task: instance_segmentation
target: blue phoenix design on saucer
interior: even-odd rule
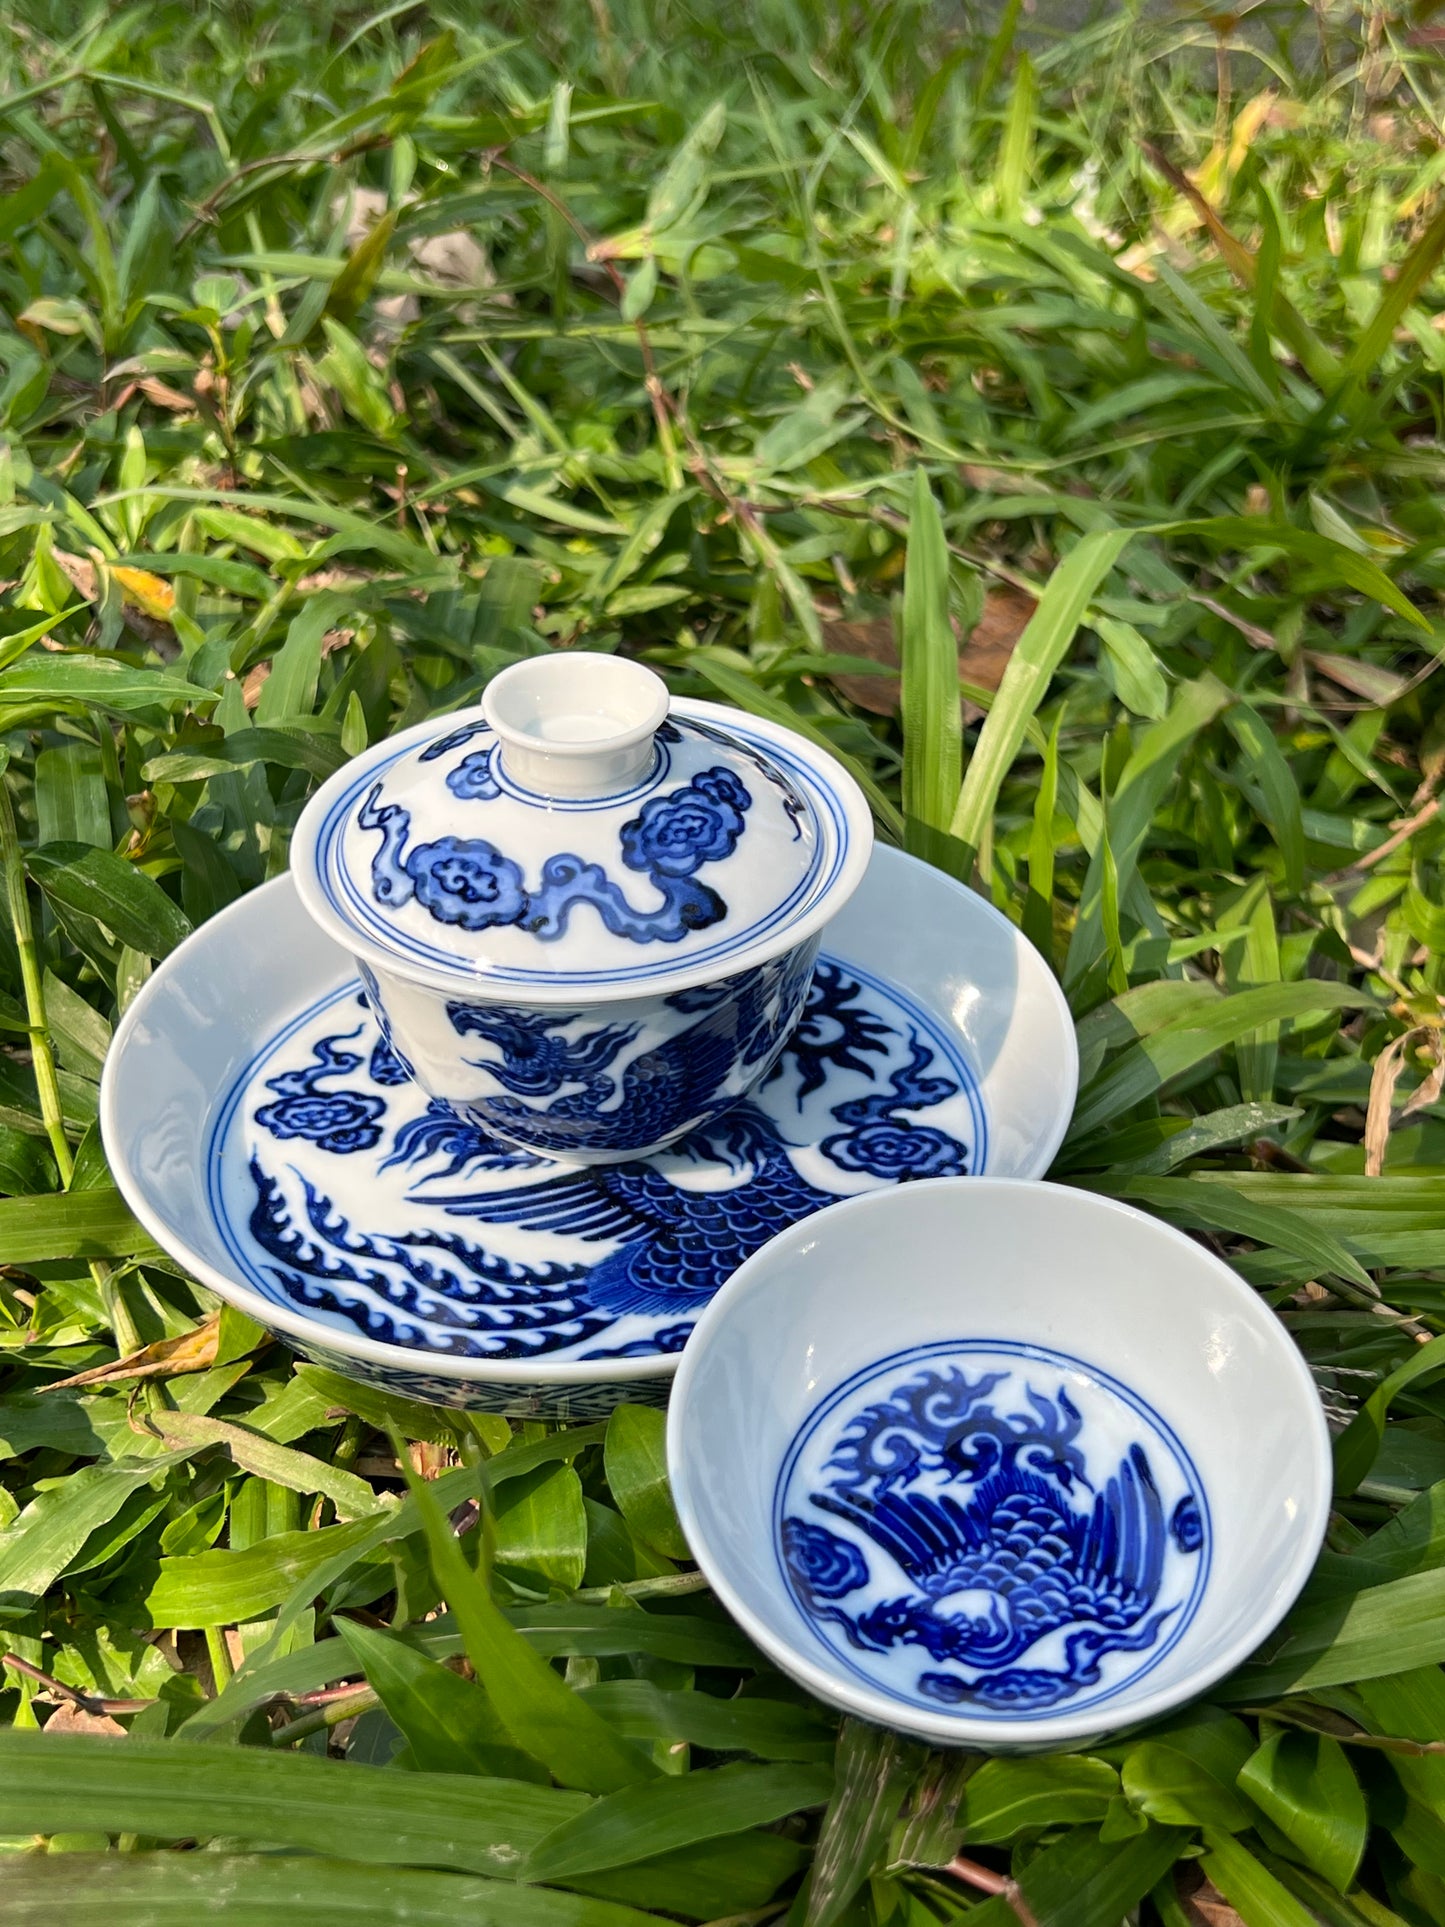
[[[1202,1596],[1210,1567],[1209,1509],[1197,1470],[1165,1421],[1134,1393],[1089,1365],[1038,1347],[979,1340],[922,1347],[867,1368],[818,1407],[799,1429],[779,1477],[776,1528],[779,1556],[792,1597],[818,1633],[860,1678],[912,1703],[1012,1719],[1108,1699],[1155,1667],[1187,1628]]]
[[[544,1161],[427,1102],[385,1039],[368,995],[351,983],[329,996],[247,1066],[219,1114],[209,1156],[214,1210],[238,1265],[270,1302],[302,1308],[335,1326],[427,1355],[496,1360],[643,1358],[680,1351],[701,1308],[738,1264],[775,1232],[855,1190],[977,1169],[987,1162],[987,1124],[970,1070],[949,1038],[893,988],[824,957],[808,990],[804,1016],[761,1090],[657,1158],[585,1167]]]

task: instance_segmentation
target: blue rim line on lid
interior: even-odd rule
[[[605,810],[645,797],[665,782],[672,762],[669,746],[659,738],[654,739],[653,761],[645,773],[624,789],[601,796],[551,796],[527,787],[507,771],[504,757],[496,753],[496,735],[490,724],[481,720],[453,733],[451,737],[442,736],[417,758],[421,762],[434,759],[446,747],[460,747],[465,740],[482,737],[493,739],[485,746],[488,757],[487,774],[503,794],[554,813],[583,813]],[[373,766],[373,774],[384,774],[413,750],[404,750],[391,759]]]
[[[762,943],[773,931],[795,918],[801,905],[823,899],[845,866],[850,846],[847,819],[837,797],[810,765],[782,746],[752,738],[740,727],[737,734],[757,756],[764,748],[807,795],[819,817],[820,831],[809,868],[786,898],[766,916],[708,948],[690,952],[672,965],[647,962],[592,971],[527,968],[514,966],[470,967],[454,952],[430,945],[384,921],[358,888],[339,857],[338,846],[357,799],[411,750],[370,766],[332,805],[316,837],[315,876],[337,916],[403,965],[408,959],[441,969],[462,980],[523,986],[540,983],[600,987],[637,983],[642,995],[671,976],[718,964]],[[826,875],[819,876],[829,855]]]

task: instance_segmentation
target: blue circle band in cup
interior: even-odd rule
[[[862,1367],[816,1406],[795,1434],[774,1484],[772,1529],[775,1556],[786,1593],[833,1660],[873,1691],[934,1713],[953,1705],[970,1720],[1014,1722],[1087,1709],[1133,1689],[1179,1643],[1209,1582],[1213,1537],[1206,1491],[1192,1460],[1168,1422],[1138,1393],[1084,1360],[1023,1341],[946,1339],[899,1352]],[[1076,1400],[1113,1418],[1114,1442],[1094,1436]],[[915,1649],[922,1670],[908,1683],[898,1653]],[[1132,1437],[1121,1441],[1118,1407],[1133,1415]],[[1036,1386],[1051,1374],[1061,1381],[1051,1395]],[[1103,1663],[1136,1654],[1138,1665],[1115,1662],[1103,1677]],[[962,1368],[968,1360],[982,1367],[976,1381]],[[877,1654],[872,1670],[852,1655]],[[794,1490],[806,1455],[805,1490]]]

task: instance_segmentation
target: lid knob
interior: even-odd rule
[[[547,798],[603,796],[625,789],[651,767],[654,734],[668,714],[669,692],[661,678],[645,666],[622,658],[593,652],[569,651],[518,661],[493,678],[483,692],[480,707],[499,740],[503,768],[517,784]]]

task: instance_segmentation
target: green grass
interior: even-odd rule
[[[1445,952],[1438,678],[1445,554],[1444,112],[1430,10],[1261,7],[1247,19],[1119,9],[1067,36],[1000,6],[976,32],[929,5],[689,7],[667,0],[421,8],[147,5],[112,14],[21,0],[0,29],[0,853],[11,916],[0,922],[0,1548],[2,1913],[6,1922],[497,1923],[497,1927],[636,1927],[640,1916],[794,1918],[799,1927],[1010,1927],[1179,1927],[1201,1877],[1251,1926],[1445,1924],[1445,1402],[1445,1110],[1438,1093]],[[689,1567],[661,1478],[655,1415],[557,1432],[403,1406],[291,1362],[149,1249],[111,1188],[93,1126],[98,1071],[116,1015],[184,931],[286,864],[289,833],[315,780],[390,730],[466,703],[516,655],[577,644],[644,656],[675,688],[792,719],[867,781],[881,832],[978,884],[1050,955],[1078,1016],[1084,1088],[1056,1176],[1139,1203],[1225,1252],[1289,1326],[1344,1433],[1328,1552],[1280,1637],[1183,1720],[1080,1757],[934,1758],[805,1703],[751,1653]],[[66,1690],[133,1736],[43,1740]],[[43,1388],[163,1343],[157,1375]],[[445,1521],[482,1499],[495,1563]],[[904,651],[900,715],[877,660],[891,629]],[[960,740],[952,703],[954,631],[970,720]]]

